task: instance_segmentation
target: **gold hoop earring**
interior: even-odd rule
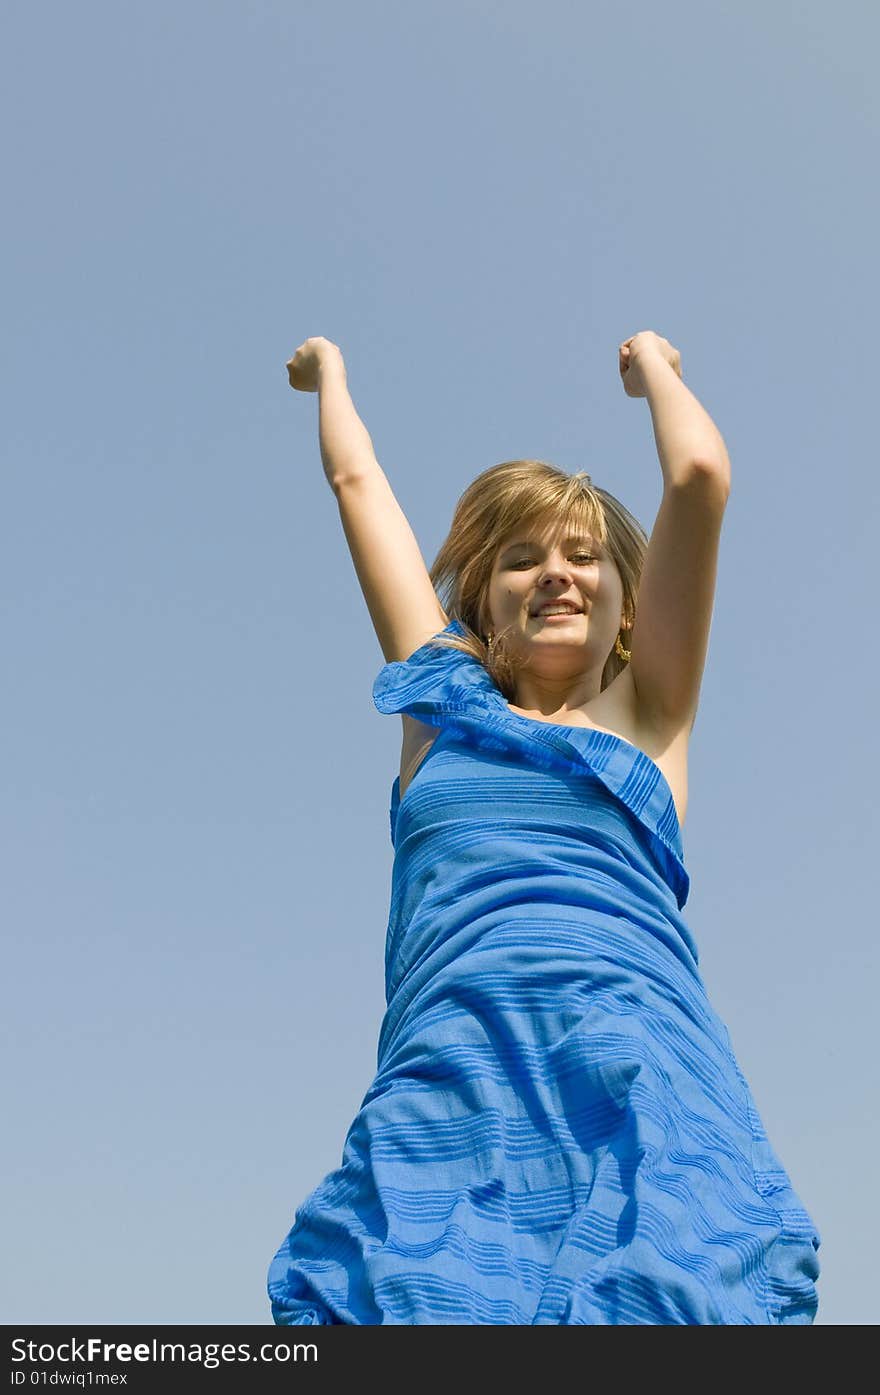
[[[631,650],[628,650],[623,647],[621,641],[620,634],[618,635],[615,642],[615,651],[621,659],[628,662],[631,658]]]

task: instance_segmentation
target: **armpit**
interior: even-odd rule
[[[439,734],[439,728],[430,724],[421,722],[405,714],[401,714],[403,726],[403,736],[400,766],[400,794],[401,798],[419,766]]]

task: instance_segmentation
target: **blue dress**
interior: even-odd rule
[[[771,1145],[724,1025],[707,1000],[692,932],[681,915],[690,887],[671,790],[657,764],[625,739],[595,730],[544,723],[514,714],[482,663],[428,640],[406,661],[386,663],[373,684],[374,705],[382,713],[405,712],[440,729],[401,801],[395,777],[390,812],[394,857],[385,956],[386,1011],[380,1028],[377,1073],[346,1136],[341,1162],[302,1203],[269,1269],[268,1290],[275,1324],[811,1324],[816,1316],[819,1234]],[[465,632],[454,619],[441,635]]]

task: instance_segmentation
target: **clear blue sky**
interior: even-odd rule
[[[878,11],[862,2],[558,4],[232,2],[24,4],[6,6],[0,96],[4,150],[2,623],[2,908],[5,977],[4,1322],[271,1323],[264,1278],[300,1202],[340,1160],[345,1134],[375,1073],[392,857],[387,808],[400,750],[400,719],[377,714],[370,693],[382,660],[319,459],[316,398],[289,389],[284,362],[308,335],[325,335],[343,348],[351,393],[430,565],[465,486],[488,465],[527,454],[590,473],[652,528],[662,486],[647,405],[621,389],[617,344],[650,328],[680,349],[684,378],[722,429],[733,463],[710,648],[692,746],[684,850],[693,888],[685,911],[712,1003],[724,1019],[774,1145],[822,1233],[819,1323],[877,1322],[877,789],[877,481]]]

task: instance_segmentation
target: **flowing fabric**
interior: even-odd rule
[[[514,714],[482,663],[430,640],[405,661],[384,664],[372,687],[380,713],[406,713],[440,730],[402,798],[393,781],[389,824],[394,854],[385,955],[386,1010],[379,1034],[377,1072],[346,1137],[341,1162],[301,1204],[269,1270],[268,1289],[275,1324],[811,1324],[816,1314],[820,1235],[772,1147],[726,1029],[707,999],[693,933],[681,915],[690,889],[672,791],[657,764],[625,739],[595,730],[544,723]],[[465,633],[454,619],[439,636]]]

